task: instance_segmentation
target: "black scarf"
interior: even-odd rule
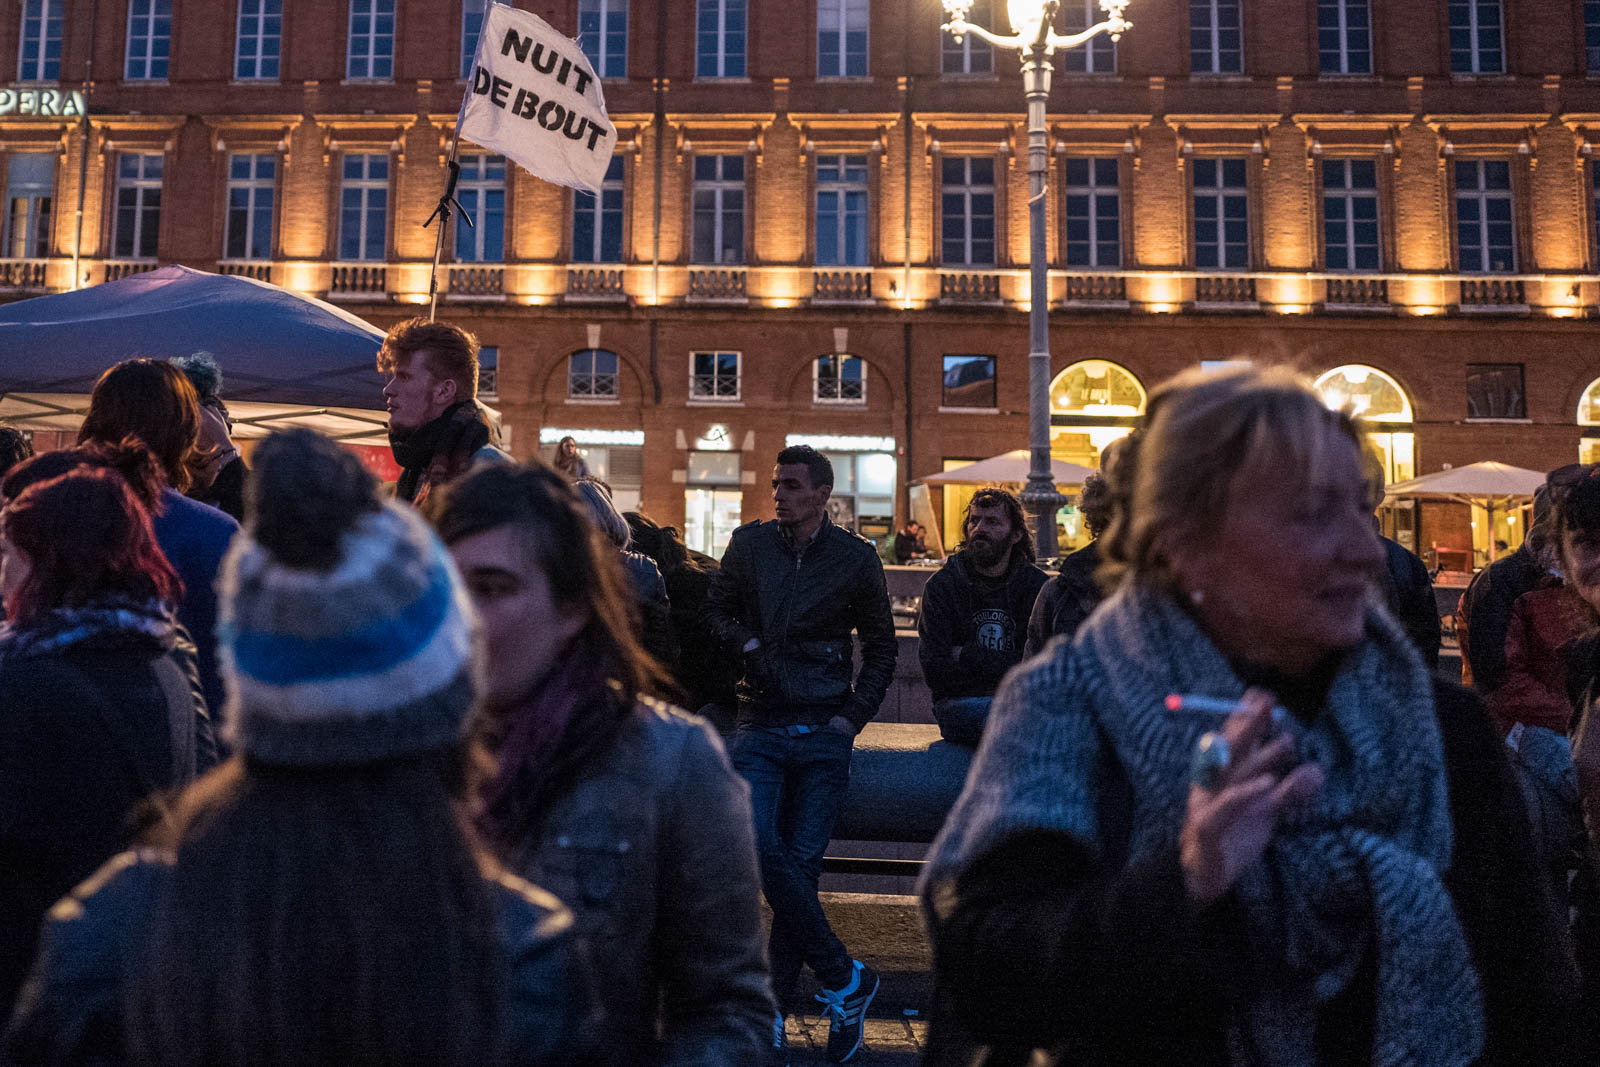
[[[415,499],[423,478],[439,459],[443,461],[440,475],[451,477],[465,469],[472,455],[489,443],[489,429],[478,416],[475,406],[463,401],[453,406],[434,419],[412,430],[403,430],[390,426],[389,437],[391,451],[402,472],[397,484],[397,498],[409,502]]]

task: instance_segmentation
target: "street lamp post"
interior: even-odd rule
[[[1034,519],[1037,553],[1042,557],[1057,555],[1055,515],[1063,499],[1054,487],[1050,458],[1049,386],[1051,365],[1048,338],[1048,259],[1045,220],[1047,156],[1046,108],[1053,70],[1052,56],[1056,50],[1076,47],[1105,32],[1115,41],[1132,25],[1122,17],[1129,0],[1099,0],[1106,19],[1078,33],[1060,36],[1052,28],[1060,0],[1008,0],[1007,11],[1013,32],[1004,36],[968,22],[966,16],[974,0],[941,0],[948,19],[943,26],[959,42],[969,33],[995,46],[1020,52],[1026,101],[1029,154],[1030,279],[1029,423],[1030,473],[1020,501]]]

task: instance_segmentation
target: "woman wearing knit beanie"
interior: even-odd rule
[[[1573,956],[1531,851],[1525,813],[1501,742],[1477,696],[1433,677],[1373,586],[1383,562],[1360,458],[1364,431],[1286,369],[1185,373],[1152,392],[1144,427],[1109,474],[1120,505],[1103,542],[1116,588],[1068,642],[1057,641],[1006,677],[966,784],[930,854],[922,886],[938,966],[928,1064],[971,1063],[974,1044],[1018,1050],[1051,1049],[1073,1064],[1443,1067],[1595,1063],[1595,1033],[1579,1003]]]
[[[0,1020],[6,1017],[33,958],[40,923],[51,904],[132,841],[133,810],[152,794],[186,784],[214,762],[214,744],[196,679],[194,652],[175,621],[179,580],[155,541],[145,501],[153,499],[154,460],[138,445],[90,458],[77,449],[47,453],[14,467],[0,485],[8,505],[0,515],[0,589],[6,621],[0,628]],[[134,490],[113,464],[146,485],[146,496]]]
[[[483,725],[498,768],[485,788],[479,825],[511,868],[555,892],[572,908],[598,974],[606,1020],[603,1044],[608,1064],[758,1064],[773,1020],[760,932],[759,892],[749,795],[706,722],[638,695],[653,688],[658,669],[641,647],[629,617],[629,596],[616,551],[597,529],[569,481],[546,464],[483,466],[443,488],[427,505],[485,621],[487,681]]]
[[[456,804],[467,784],[466,736],[478,684],[471,605],[441,544],[410,508],[379,501],[375,484],[354,457],[309,431],[289,431],[263,441],[249,495],[249,521],[223,562],[219,640],[229,699],[223,718],[238,754],[177,798],[168,830],[146,849],[116,858],[52,912],[33,979],[21,997],[0,1061],[23,1063],[125,1062],[200,1067],[321,1064],[566,1064],[584,1052],[591,1006],[568,911],[551,895],[499,870],[478,850]]]

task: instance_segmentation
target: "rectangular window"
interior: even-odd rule
[[[735,265],[744,263],[744,157],[739,154],[697,156],[694,161],[693,200],[693,262],[699,264]]]
[[[996,408],[996,357],[989,355],[944,355],[943,360],[942,408]]]
[[[1326,268],[1332,271],[1377,271],[1381,266],[1377,177],[1377,164],[1370,160],[1327,160],[1322,163],[1324,244]]]
[[[4,255],[11,258],[41,258],[49,256],[54,179],[56,155],[47,153],[12,154],[6,172],[6,210],[4,242]]]
[[[868,73],[869,0],[818,0],[817,77],[865,77]]]
[[[1514,223],[1510,163],[1505,161],[1477,160],[1456,162],[1454,168],[1457,236],[1460,260],[1459,269],[1463,272],[1512,272],[1516,270]]]
[[[479,39],[482,29],[488,0],[462,0],[460,76],[464,81],[471,78]]]
[[[267,153],[231,154],[229,164],[228,197],[224,255],[228,259],[245,260],[271,259],[276,169],[276,156]]]
[[[702,78],[742,78],[746,76],[747,15],[746,0],[698,0],[696,15],[696,76]]]
[[[235,80],[278,80],[280,66],[282,26],[282,0],[239,0],[236,46]]]
[[[1067,49],[1057,54],[1057,69],[1071,73],[1114,73],[1116,69],[1116,42],[1103,32],[1077,48]],[[1105,16],[1095,0],[1063,0],[1062,11],[1066,34],[1082,32]]]
[[[1500,0],[1449,0],[1448,9],[1451,72],[1458,74],[1501,73],[1505,70],[1502,14]]]
[[[575,353],[569,358],[568,397],[572,399],[615,399],[619,397],[618,378],[618,358],[615,352],[601,349],[587,349]]]
[[[995,262],[995,165],[992,157],[956,157],[942,159],[941,220],[941,251],[943,264],[953,266],[993,266]]]
[[[863,155],[823,155],[817,157],[816,200],[816,264],[820,266],[866,266],[868,262],[868,210],[867,157]]]
[[[20,41],[17,80],[21,82],[52,82],[59,81],[64,0],[23,0],[21,7]]]
[[[576,191],[573,196],[574,210],[572,259],[576,262],[603,263],[621,263],[623,258],[624,184],[624,165],[622,156],[613,156],[606,171],[599,197],[584,191]]]
[[[161,153],[120,154],[117,163],[117,179],[114,221],[113,256],[120,258],[156,258],[160,218],[164,159]]]
[[[1584,0],[1583,10],[1584,24],[1584,38],[1586,69],[1590,74],[1600,74],[1600,0]]]
[[[389,156],[384,153],[353,153],[343,156],[340,210],[339,259],[346,261],[381,261],[385,258],[388,204]]]
[[[1240,0],[1190,0],[1190,69],[1192,74],[1234,74],[1242,72],[1242,37],[1240,11]]]
[[[349,22],[346,78],[353,80],[386,81],[392,79],[395,35],[395,0],[351,0]]]
[[[740,352],[692,352],[691,357],[690,400],[707,400],[736,401],[740,399]]]
[[[627,74],[627,39],[628,7],[627,0],[579,0],[579,44],[595,72],[601,78],[625,78]]]
[[[129,80],[164,80],[168,77],[171,37],[171,0],[130,0],[125,78]]]
[[[959,44],[947,30],[941,33],[942,47],[941,71],[945,74],[967,74],[988,75],[994,73],[994,50],[992,45],[972,34],[966,34]],[[973,23],[987,28],[993,26],[993,0],[975,0],[967,17]],[[1063,54],[1056,57],[1058,63],[1064,58]]]
[[[1368,0],[1317,0],[1319,71],[1324,74],[1368,74],[1372,73],[1371,48],[1371,26]]]
[[[865,365],[858,357],[845,354],[824,355],[814,362],[814,402],[821,404],[844,404],[857,405],[864,404],[866,399],[866,384]]]
[[[484,345],[479,348],[478,360],[479,364],[478,397],[484,400],[498,400],[498,347]]]
[[[1522,419],[1527,417],[1524,386],[1524,368],[1522,364],[1504,363],[1468,363],[1467,370],[1468,418],[1499,419]]]
[[[1064,161],[1066,192],[1066,262],[1068,266],[1110,268],[1120,267],[1120,195],[1117,158],[1069,158]]]
[[[1246,161],[1242,159],[1196,159],[1192,162],[1195,245],[1195,265],[1200,268],[1230,269],[1249,269],[1249,217]]]
[[[461,170],[457,188],[457,196],[462,206],[472,218],[474,224],[469,227],[459,217],[455,221],[455,261],[460,262],[500,263],[504,261],[505,208],[506,204],[506,162],[502,156],[483,153],[462,153],[459,158]]]

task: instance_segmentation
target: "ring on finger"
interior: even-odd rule
[[[1220,732],[1212,731],[1204,734],[1198,739],[1190,762],[1190,781],[1193,786],[1213,792],[1220,787],[1223,777],[1231,762],[1231,749],[1226,739]]]

